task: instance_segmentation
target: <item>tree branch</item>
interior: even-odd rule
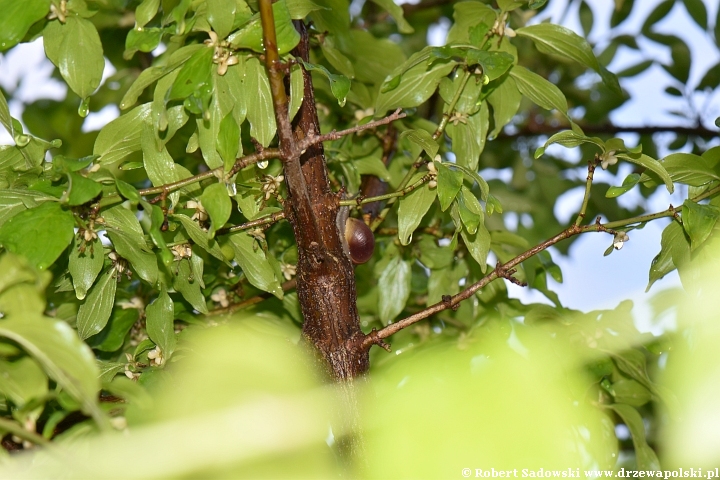
[[[704,138],[713,138],[719,136],[720,132],[708,129],[701,125],[693,127],[673,126],[618,126],[610,124],[602,125],[579,125],[586,134],[602,134],[615,135],[621,133],[635,133],[641,135],[650,135],[658,133],[674,133],[680,135],[696,136]],[[507,134],[501,133],[496,139],[508,139],[513,140],[519,138],[531,136],[550,135],[557,133],[559,131],[559,127],[546,124],[533,124],[511,134]]]
[[[682,207],[672,207],[657,213],[628,218],[623,220],[601,224],[598,217],[595,223],[589,225],[581,226],[574,224],[551,238],[520,254],[504,264],[499,263],[490,273],[457,295],[443,297],[443,300],[415,314],[387,326],[365,338],[365,345],[370,346],[392,335],[409,326],[444,310],[455,308],[462,301],[467,299],[494,280],[500,277],[506,278],[512,269],[524,261],[565,239],[587,232],[601,232],[613,235],[617,233],[613,228],[642,223],[660,218],[673,217],[682,210]],[[719,185],[695,197],[691,201],[696,202],[720,194],[720,185]]]

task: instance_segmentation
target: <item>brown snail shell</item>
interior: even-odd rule
[[[360,264],[367,262],[372,256],[374,251],[375,241],[372,230],[361,220],[350,217],[345,221],[345,239],[350,257],[353,263]]]

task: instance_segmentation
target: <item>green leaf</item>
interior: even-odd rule
[[[492,81],[504,75],[512,65],[516,62],[516,58],[512,55],[506,52],[500,51],[486,51],[473,48],[469,48],[465,52],[466,61],[469,66],[480,65],[482,68],[482,74],[486,75],[488,81]]]
[[[191,266],[191,261],[188,259],[181,259],[176,265],[177,270],[174,272],[173,287],[176,291],[180,292],[187,301],[200,313],[207,314],[208,310],[206,304],[205,297],[201,291],[202,271],[195,273]]]
[[[452,166],[462,171],[465,175],[467,177],[477,183],[480,188],[481,192],[481,199],[485,201],[489,200],[491,196],[489,194],[489,187],[487,183],[477,172],[470,170],[464,166],[456,164]],[[497,211],[502,212],[502,210],[500,209]],[[499,203],[496,204],[499,206]]]
[[[398,236],[402,245],[408,245],[412,240],[412,235],[424,216],[428,211],[432,205],[437,195],[437,189],[430,189],[427,185],[423,185],[404,197],[400,199],[398,210]],[[418,173],[410,180],[409,185],[413,184],[423,177],[423,173]]]
[[[208,238],[207,233],[202,230],[199,225],[186,215],[178,214],[172,215],[172,219],[178,221],[182,224],[192,241],[196,244],[221,261],[225,262],[226,260],[217,242]]]
[[[634,0],[621,0],[615,2],[615,8],[612,14],[610,25],[612,29],[624,21],[625,21],[632,11],[634,3]]]
[[[690,241],[686,237],[683,227],[677,222],[673,222],[663,230],[661,241],[661,250],[652,261],[649,274],[649,282],[646,288],[646,293],[655,282],[674,270],[680,265],[684,264],[690,258]]]
[[[663,44],[670,46],[671,50],[672,64],[661,66],[671,75],[684,84],[688,82],[691,65],[691,54],[689,46],[681,39],[672,35],[664,36],[658,34],[648,35],[648,37],[658,41]]]
[[[636,173],[632,173],[626,177],[623,181],[622,185],[618,187],[609,187],[605,195],[606,198],[615,198],[622,195],[626,193],[636,186],[641,177]]]
[[[280,55],[283,55],[291,51],[300,42],[300,35],[293,25],[291,15],[285,1],[281,0],[273,4],[273,11],[277,42],[277,47]],[[256,52],[264,52],[263,44],[262,27],[259,13],[252,17],[227,39],[233,48],[239,48],[250,49]]]
[[[435,91],[441,79],[450,73],[455,66],[457,62],[436,62],[430,69],[425,61],[417,63],[418,57],[422,56],[424,52],[419,52],[406,61],[403,65],[395,69],[389,78],[385,81],[376,100],[375,109],[375,116],[381,116],[391,109],[415,107],[425,102]],[[396,83],[396,88],[389,88]],[[396,77],[400,77],[399,81],[395,81]]]
[[[703,0],[683,0],[686,8],[689,14],[702,30],[707,30],[708,26],[708,13],[705,5]]]
[[[105,352],[114,352],[120,349],[125,342],[126,337],[128,333],[139,318],[139,310],[135,308],[118,308],[113,311],[109,321],[105,328],[99,333],[87,339],[86,342],[93,348]]]
[[[675,4],[675,0],[665,0],[658,5],[647,17],[643,25],[641,30],[643,34],[647,34],[651,29],[653,25],[661,20],[671,11]]]
[[[407,137],[409,141],[421,147],[426,153],[429,159],[433,160],[439,148],[437,141],[433,139],[430,133],[422,129],[417,129],[413,130],[408,130],[401,133],[400,140]]]
[[[720,84],[720,63],[716,63],[713,67],[709,68],[697,86],[695,90],[703,90],[708,89],[713,90],[716,86]]]
[[[446,40],[447,44],[466,43],[470,43],[469,29],[484,24],[486,29],[490,28],[498,17],[498,12],[488,5],[478,2],[459,2],[454,4],[454,11],[453,16],[454,22],[449,32]]]
[[[214,183],[205,188],[200,198],[202,204],[211,219],[211,224],[210,235],[213,236],[214,232],[222,228],[229,219],[232,212],[232,204],[225,185],[218,183]]]
[[[715,171],[713,162],[704,157],[688,153],[675,153],[669,155],[662,160],[662,165],[667,171],[674,182],[685,184],[698,187],[705,185],[713,181],[720,180],[720,175]]]
[[[44,269],[52,265],[55,261],[71,242],[74,234],[73,229],[75,225],[73,214],[69,211],[63,209],[58,202],[48,202],[16,214],[0,227],[0,243],[9,251],[25,256],[29,261],[40,269]]]
[[[205,86],[210,84],[211,80],[213,65],[213,50],[209,48],[205,48],[197,51],[184,63],[170,89],[167,95],[167,100],[180,100],[184,99]]]
[[[72,172],[67,174],[69,182],[69,189],[67,197],[67,205],[74,206],[82,205],[96,198],[102,191],[102,185],[77,173]]]
[[[304,75],[300,65],[292,65],[290,76],[290,96],[288,108],[289,112],[289,117],[291,121],[294,119],[302,104],[304,97]]]
[[[69,271],[72,278],[77,299],[83,300],[102,268],[104,258],[102,244],[97,238],[89,242],[81,243],[80,236],[75,236],[74,241],[71,247],[69,258]],[[80,252],[80,245],[83,245],[83,252]]]
[[[509,73],[515,81],[519,91],[537,105],[547,110],[558,109],[562,114],[567,114],[567,101],[559,88],[539,75],[517,64]]]
[[[458,204],[459,213],[463,224],[468,232],[474,235],[477,231],[478,227],[484,223],[484,213],[481,205],[471,191],[464,186],[462,186]]]
[[[143,163],[148,177],[155,187],[179,181],[183,176],[179,167],[174,161],[165,147],[159,149],[155,141],[155,137],[151,123],[146,120],[141,135],[141,144],[143,155]],[[175,205],[179,198],[179,192],[174,192],[170,194],[171,203]]]
[[[21,212],[29,208],[33,208],[42,203],[51,200],[56,200],[55,198],[47,194],[24,189],[0,189],[0,226],[2,226],[8,219]]]
[[[10,317],[0,320],[0,336],[15,341],[41,365],[50,378],[54,380],[68,393],[82,405],[82,410],[97,419],[103,418],[96,401],[100,386],[94,356],[89,347],[82,342],[71,328],[65,322],[34,314],[20,317]]]
[[[662,179],[666,186],[668,192],[673,193],[674,189],[673,182],[669,174],[663,165],[663,164],[645,154],[638,155],[617,154],[618,157],[641,166],[655,173]]]
[[[150,118],[151,110],[151,104],[147,103],[137,107],[107,124],[100,131],[96,139],[93,150],[93,154],[99,155],[99,163],[103,165],[107,165],[115,163],[123,159],[130,154],[141,150],[141,135],[145,122]]]
[[[438,172],[437,179],[437,193],[440,203],[442,211],[445,211],[451,204],[460,190],[463,182],[463,176],[462,172],[452,170],[441,163],[435,163]]]
[[[585,37],[588,37],[591,33],[594,22],[594,17],[592,9],[589,6],[586,1],[582,0],[580,4],[578,14],[581,26],[583,30]]]
[[[410,294],[411,286],[411,270],[410,263],[403,260],[400,256],[393,257],[383,271],[378,280],[378,314],[382,323],[387,324],[397,316],[404,308]]]
[[[473,172],[477,172],[480,156],[486,143],[489,126],[489,114],[487,103],[483,102],[477,112],[467,117],[466,123],[458,122],[456,126],[454,123],[447,126],[446,131],[448,136],[452,138],[452,149],[456,156],[457,167],[464,167]]]
[[[229,171],[234,164],[237,157],[240,143],[240,130],[232,112],[226,115],[220,123],[219,134],[217,140],[217,150],[223,160],[225,171]]]
[[[69,16],[62,27],[61,40],[56,63],[63,78],[71,89],[82,99],[88,98],[100,84],[104,68],[103,48],[96,28],[89,20],[75,16]],[[58,39],[46,38],[46,41],[56,41]]]
[[[173,302],[163,287],[159,295],[146,309],[146,325],[148,336],[160,349],[165,362],[168,360],[174,351],[177,342],[174,330],[174,311]]]
[[[300,60],[305,69],[318,71],[328,78],[333,96],[337,99],[338,103],[342,108],[345,105],[347,96],[350,90],[351,83],[349,79],[343,75],[333,74],[329,72],[326,68],[321,65],[316,65]]]
[[[203,105],[198,112],[202,111],[202,116],[198,113],[196,119],[197,130],[195,134],[204,159],[207,166],[211,169],[218,168],[226,164],[218,151],[220,139],[220,129],[224,114],[230,115],[234,122],[235,120],[231,110],[224,110],[220,103],[220,96],[224,97],[225,105],[226,109],[233,107],[232,97],[229,92],[224,94],[217,86],[221,84],[221,77],[213,72],[213,80],[216,86],[215,95],[212,95],[209,105]],[[239,142],[235,145],[236,150],[239,150],[240,145]]]
[[[461,235],[466,246],[470,254],[478,263],[483,273],[485,273],[487,268],[487,256],[490,249],[491,237],[484,224],[480,224],[475,234],[471,234],[465,229],[461,230]]]
[[[608,406],[617,413],[630,431],[632,436],[637,466],[638,470],[660,470],[660,464],[656,454],[647,443],[645,433],[645,426],[641,416],[635,408],[629,405],[621,404],[613,404]]]
[[[10,134],[14,137],[14,132],[13,119],[11,115],[9,110],[9,106],[5,97],[0,90],[0,124],[2,124]],[[0,166],[2,166],[1,162]]]
[[[207,17],[208,21],[220,39],[224,39],[231,32],[235,18],[236,4],[237,4],[235,0],[207,0]]]
[[[541,52],[560,55],[575,61],[599,73],[608,87],[618,94],[622,93],[617,78],[600,65],[589,44],[586,40],[567,28],[559,25],[548,23],[540,23],[519,28],[515,31],[518,35],[532,39],[536,46]]]
[[[613,384],[611,393],[614,398],[616,403],[626,404],[635,407],[639,407],[649,402],[652,398],[652,394],[648,389],[635,380],[622,378]]]
[[[372,175],[377,177],[384,181],[390,181],[391,177],[386,166],[380,157],[378,156],[369,155],[364,157],[352,159],[359,175]]]
[[[47,377],[40,366],[33,358],[25,356],[11,362],[4,359],[0,360],[0,393],[13,402],[17,407],[21,408],[29,401],[33,399],[39,399],[48,393],[48,381]]]
[[[486,99],[492,108],[493,116],[493,129],[488,135],[491,139],[496,137],[502,130],[504,126],[508,124],[517,113],[522,99],[522,95],[518,89],[516,83],[512,77],[508,76]]]
[[[126,59],[130,59],[137,51],[146,52],[152,52],[159,45],[165,30],[160,28],[147,28],[137,29],[137,28],[129,31],[126,39],[124,57]]]
[[[720,9],[718,9],[715,21],[714,32],[715,44],[720,47]],[[718,123],[716,119],[716,126],[717,124]]]
[[[85,301],[79,308],[77,318],[77,324],[78,334],[82,340],[98,333],[104,328],[108,321],[114,305],[117,285],[117,271],[113,266],[105,272],[90,291]]]
[[[328,10],[330,9],[317,4],[310,0],[286,0],[286,4],[290,13],[291,18],[296,20],[303,19],[308,16],[311,12],[318,10]]]
[[[625,68],[617,73],[617,77],[623,78],[637,76],[645,71],[654,64],[654,60],[646,60],[638,63],[630,67]]]
[[[156,257],[148,246],[139,222],[132,212],[121,205],[103,211],[102,216],[105,222],[106,230],[116,252],[122,257],[128,260],[140,277],[152,285],[158,280],[158,269]]]
[[[704,205],[696,203],[690,200],[686,200],[683,204],[682,211],[683,227],[687,233],[691,241],[691,250],[695,250],[705,242],[712,232],[720,216],[720,208],[712,205]]]
[[[0,30],[0,52],[3,52],[11,48],[21,41],[26,34],[29,28],[36,22],[42,19],[49,13],[50,0],[26,0],[22,1],[12,0],[0,0]]]
[[[133,105],[146,88],[167,73],[165,69],[161,67],[149,67],[141,72],[139,76],[135,80],[125,94],[120,102],[119,107],[122,110],[126,109]]]
[[[141,28],[145,26],[157,13],[160,6],[160,0],[143,0],[141,4],[136,7],[135,12],[135,16],[136,28]]]
[[[246,91],[253,92],[253,94],[247,97],[247,118],[251,126],[251,134],[264,148],[269,145],[276,133],[276,124],[274,116],[274,110],[269,82],[264,68],[256,58],[251,58],[246,61],[246,72],[244,81]]]
[[[335,47],[334,37],[327,35],[320,46],[324,56],[328,63],[338,71],[347,77],[351,79],[355,77],[355,70],[352,61]]]
[[[255,240],[245,232],[237,232],[228,237],[235,253],[235,260],[240,266],[251,284],[260,289],[271,293],[282,300],[283,295],[283,291],[272,267],[268,262],[265,252],[260,248],[255,248]]]
[[[393,0],[371,0],[375,3],[387,11],[396,22],[399,32],[405,34],[410,34],[414,32],[414,30],[410,24],[405,20],[402,7],[394,2]]]

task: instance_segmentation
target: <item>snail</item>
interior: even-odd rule
[[[360,219],[349,217],[349,207],[342,207],[338,213],[336,221],[345,253],[351,260],[355,264],[361,264],[367,262],[372,256],[374,251],[375,241],[373,233],[369,227]]]

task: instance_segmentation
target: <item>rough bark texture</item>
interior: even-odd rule
[[[297,292],[304,319],[303,334],[306,340],[313,345],[327,365],[330,375],[339,380],[350,379],[362,374],[368,370],[368,348],[362,344],[366,336],[361,332],[356,302],[356,293],[354,273],[352,263],[345,253],[336,221],[339,209],[338,196],[331,191],[327,173],[323,145],[318,143],[308,148],[300,157],[302,180],[286,170],[286,180],[290,194],[285,204],[287,217],[293,227],[298,247]],[[309,73],[303,69],[304,81],[304,100],[293,125],[293,135],[296,142],[304,138],[311,131],[320,133],[312,83]],[[303,39],[293,54],[307,61],[309,52],[307,31],[303,22],[294,22]],[[294,198],[292,194],[304,186],[309,200],[312,219],[308,219],[306,213],[299,210],[303,200]]]

